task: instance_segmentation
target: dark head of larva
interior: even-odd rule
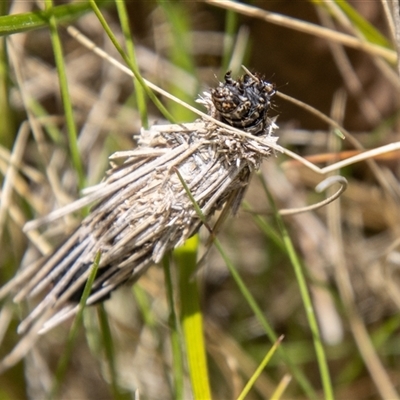
[[[254,135],[261,135],[269,125],[268,120],[267,113],[271,103],[271,98],[275,93],[275,85],[263,80],[256,74],[247,73],[235,81],[231,76],[231,71],[228,71],[225,76],[225,83],[221,82],[217,88],[211,90],[212,100],[218,113],[217,117],[223,122],[235,127],[243,130]]]

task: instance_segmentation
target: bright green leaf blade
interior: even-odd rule
[[[26,32],[35,29],[47,27],[51,16],[54,16],[58,22],[65,22],[73,20],[90,11],[91,11],[91,6],[86,2],[84,3],[74,3],[55,7],[50,10],[25,13],[5,16],[0,16],[0,36],[9,35],[17,33]]]
[[[197,267],[197,258],[198,236],[196,235],[186,241],[185,245],[175,250],[174,256],[179,269],[180,281],[180,289],[181,311],[182,326],[185,340],[187,358],[194,399],[198,400],[203,399],[211,399],[211,393],[209,381],[203,330],[203,320],[200,305],[197,283],[192,276],[195,272]]]
[[[384,47],[390,48],[392,47],[385,37],[369,22],[356,11],[348,2],[344,1],[335,1],[336,5],[343,11],[352,23],[360,32],[365,37],[368,42],[383,46]]]

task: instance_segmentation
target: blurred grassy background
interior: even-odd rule
[[[272,1],[255,3],[256,15],[244,15],[218,7],[214,2],[167,2],[125,1],[137,60],[142,76],[194,106],[197,95],[219,81],[230,67],[238,75],[241,63],[276,83],[278,90],[300,100],[335,118],[367,149],[398,141],[399,81],[391,29],[383,2],[312,2]],[[72,215],[32,235],[29,241],[22,231],[23,224],[79,197],[79,188],[99,182],[108,166],[108,154],[135,147],[132,136],[140,131],[141,119],[132,79],[79,44],[67,33],[65,21],[58,27],[77,141],[71,135],[71,119],[65,118],[54,54],[54,41],[49,28],[33,29],[17,21],[25,32],[12,35],[16,25],[3,24],[1,44],[0,99],[0,176],[2,183],[0,218],[1,225],[0,283],[6,283],[17,270],[57,244],[79,223],[81,215]],[[312,213],[283,218],[303,265],[323,341],[336,399],[391,398],[400,382],[399,348],[400,302],[398,249],[399,227],[399,166],[396,152],[377,159],[377,173],[364,162],[340,171],[349,181],[348,191],[334,204]],[[283,344],[287,357],[275,354],[246,398],[251,399],[270,398],[285,375],[294,373],[287,359],[307,376],[309,392],[294,377],[281,398],[301,398],[324,397],[313,340],[297,281],[264,188],[265,183],[279,209],[298,207],[324,199],[312,189],[323,178],[281,155],[264,163],[259,175],[254,177],[238,216],[228,219],[218,237],[226,252],[277,335],[285,334]],[[136,388],[143,399],[191,398],[187,367],[180,383],[173,365],[166,289],[162,267],[154,267],[133,287],[120,288],[105,305],[113,343],[113,372],[98,324],[104,316],[101,306],[85,310],[84,325],[76,342],[56,399],[133,398]],[[215,399],[236,398],[272,346],[263,327],[243,297],[220,254],[212,249],[198,275],[212,393]],[[70,322],[45,335],[23,362],[0,376],[0,399],[46,398],[51,389],[56,367],[65,350]],[[339,159],[341,151],[354,149],[350,140],[337,142],[328,125],[305,110],[276,97],[271,114],[278,115],[280,144],[303,156],[311,155],[322,164]],[[78,17],[67,8],[72,24],[113,57],[120,58],[92,10]],[[7,354],[17,342],[16,326],[24,308],[5,301],[0,316],[1,355]],[[332,29],[332,38],[298,32],[294,27],[283,27],[262,19],[263,10]],[[343,46],[335,40],[342,32],[387,49],[387,57]],[[120,43],[124,42],[118,11],[113,2],[105,2],[100,9]],[[2,2],[2,15],[31,12],[46,7],[40,2]],[[196,117],[182,107],[161,99],[177,121],[191,121]],[[149,124],[164,120],[152,102],[147,101]],[[18,169],[13,179],[5,179],[11,156]],[[28,113],[33,133],[23,132]],[[171,266],[172,280],[177,288],[177,270]],[[79,151],[79,160],[74,159],[74,145]],[[205,242],[208,233],[202,232],[200,237]]]

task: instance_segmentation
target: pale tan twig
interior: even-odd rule
[[[315,204],[308,206],[300,208],[287,209],[283,209],[279,210],[279,214],[286,216],[291,215],[299,214],[305,212],[313,211],[323,207],[329,204],[334,201],[341,196],[342,193],[346,190],[348,183],[344,177],[340,176],[332,176],[327,178],[321,182],[316,186],[315,190],[320,193],[320,192],[324,191],[332,185],[338,182],[341,186],[335,193],[324,200]]]

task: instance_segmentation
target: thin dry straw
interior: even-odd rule
[[[214,6],[234,11],[244,15],[261,19],[271,23],[291,29],[310,34],[354,48],[374,55],[383,57],[391,63],[397,62],[397,55],[395,51],[373,43],[368,42],[350,35],[329,29],[291,17],[267,11],[254,6],[251,6],[233,1],[227,0],[223,1],[215,0],[204,0],[208,3]]]
[[[19,168],[23,154],[24,153],[29,134],[29,124],[23,123],[20,128],[13,148],[9,162],[9,166],[6,173],[4,177],[1,193],[0,212],[0,242],[4,231],[5,223],[7,215],[7,211],[12,198],[13,189],[15,178],[17,174],[17,169]]]

